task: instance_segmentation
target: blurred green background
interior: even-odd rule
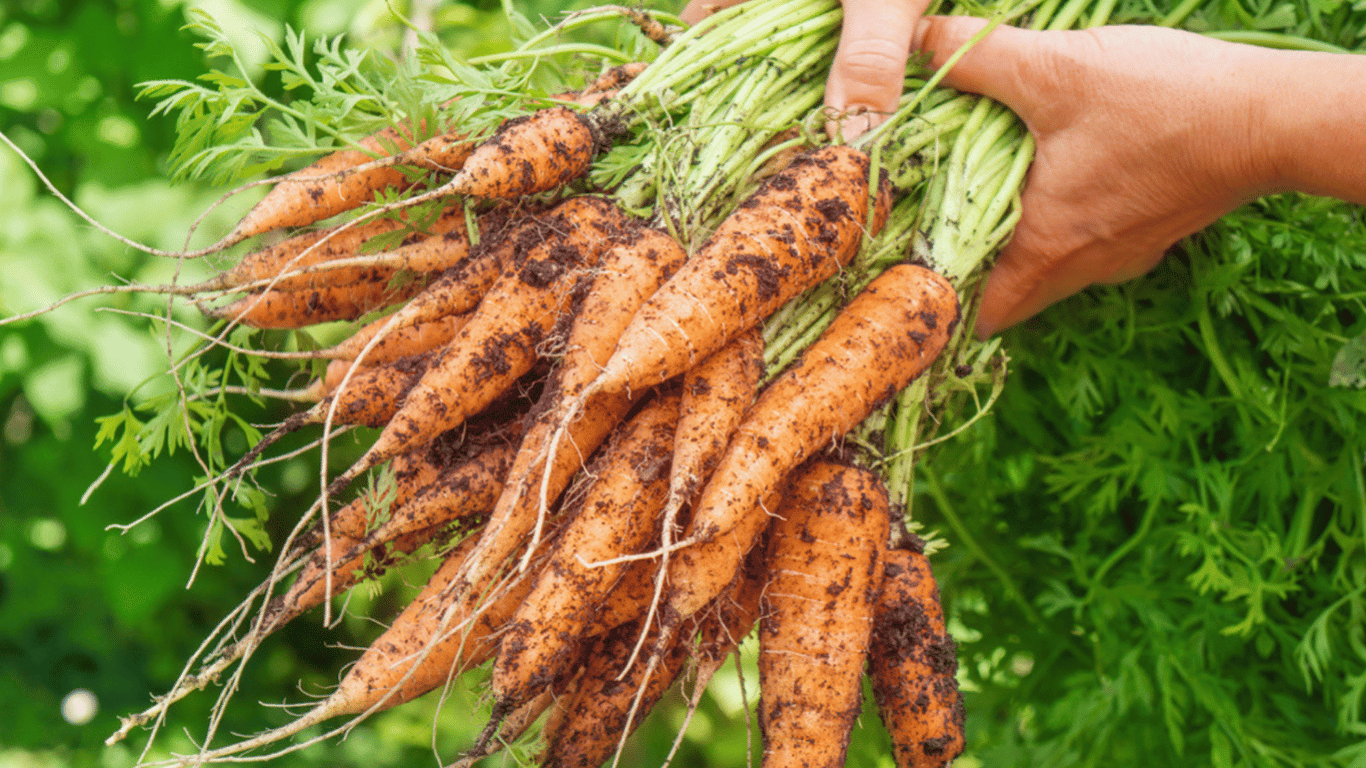
[[[970,716],[968,765],[1366,765],[1366,480],[1365,391],[1329,384],[1339,350],[1366,333],[1366,232],[1358,208],[1287,194],[1249,205],[1180,247],[1153,274],[1127,285],[1090,290],[1006,335],[1014,373],[995,412],[963,435],[932,450],[922,464],[912,512],[951,544],[934,559],[961,656]],[[83,506],[80,498],[107,467],[107,447],[94,451],[96,417],[114,413],[142,381],[157,381],[167,366],[164,338],[135,314],[165,308],[157,297],[114,295],[81,300],[30,322],[0,328],[0,714],[0,766],[130,766],[144,739],[106,749],[102,738],[170,685],[199,641],[264,575],[270,556],[202,568],[187,590],[205,520],[186,501],[123,534],[115,529],[190,488],[199,468],[182,450],[129,477],[114,471]],[[188,8],[204,8],[259,57],[254,31],[279,39],[285,24],[392,52],[403,34],[391,11],[410,12],[406,4],[356,0],[212,0],[186,4],[151,0],[13,0],[0,6],[0,126],[67,195],[99,222],[134,240],[174,250],[219,191],[165,180],[173,120],[146,118],[150,104],[135,99],[135,83],[160,78],[195,79],[208,65],[182,26]],[[168,280],[177,265],[130,250],[96,231],[50,195],[12,152],[0,149],[0,310],[20,313],[91,286]],[[308,616],[267,644],[253,662],[220,731],[246,733],[281,723],[288,714],[255,702],[301,701],[324,688],[376,630],[424,576],[417,568],[356,591],[349,619],[330,631]],[[441,708],[433,696],[373,719],[350,734],[281,759],[279,765],[427,765],[467,743],[480,702],[477,679]],[[1211,0],[1184,17],[1187,28],[1273,32],[1360,48],[1366,0]],[[742,766],[750,737],[739,715],[758,693],[756,679],[727,674],[694,718],[678,766]],[[498,2],[436,6],[434,24],[451,47],[468,55],[502,50],[511,43]],[[317,482],[306,457],[265,473],[276,541]],[[624,764],[658,764],[684,715],[676,696],[639,733]],[[190,697],[173,709],[157,749],[183,751],[208,718],[212,692]],[[849,765],[889,765],[885,735],[868,709],[855,732]],[[1138,1],[1121,3],[1116,19],[1150,20],[1172,9]],[[201,225],[219,234],[251,201],[233,199]],[[554,16],[568,3],[518,0],[521,13]],[[256,423],[277,421],[283,410],[245,414]]]

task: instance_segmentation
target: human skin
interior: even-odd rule
[[[1271,50],[1158,27],[1119,26],[1077,31],[1030,31],[1002,25],[972,47],[944,78],[948,86],[1001,100],[1023,119],[1036,141],[1036,155],[1023,188],[1021,218],[986,282],[975,331],[983,339],[1090,285],[1128,280],[1153,268],[1167,248],[1250,199],[1274,191],[1297,190],[1366,204],[1366,132],[1356,127],[1366,124],[1366,56]],[[854,51],[883,50],[887,36],[868,46],[845,37],[896,28],[891,14],[910,14],[918,23],[908,49],[928,51],[936,68],[983,27],[984,20],[966,17],[919,17],[924,9],[848,0],[840,48]],[[872,75],[872,67],[833,67],[826,99],[856,95],[864,102],[881,104],[870,79],[885,76],[882,87],[900,88],[901,76]],[[694,19],[706,14],[696,1],[683,12]],[[868,126],[845,121],[846,137]]]
[[[1141,275],[1156,265],[1167,248],[1245,202],[1272,191],[1297,190],[1366,204],[1366,97],[1366,56],[1284,51],[1223,42],[1191,33],[1154,27],[1120,26],[1078,31],[1036,32],[1001,26],[972,48],[944,79],[950,86],[1001,100],[1023,119],[1036,141],[1036,157],[1024,184],[1021,221],[987,279],[975,332],[983,338],[1095,283],[1116,283]],[[931,53],[936,68],[984,25],[979,19],[936,17],[923,20],[913,44]]]

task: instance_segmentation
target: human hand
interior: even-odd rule
[[[946,76],[945,83],[961,90],[988,95],[1006,104],[1024,121],[1036,140],[1036,155],[1024,185],[1021,219],[986,282],[975,332],[983,339],[1092,284],[1125,281],[1152,269],[1169,246],[1274,185],[1274,163],[1259,137],[1258,91],[1267,85],[1255,76],[1264,50],[1156,27],[1109,27],[1083,31],[1036,32],[1001,26],[973,47]],[[965,17],[931,17],[922,22],[915,41],[920,49],[932,52],[936,67],[983,27],[984,20]]]
[[[886,120],[897,109],[913,36],[930,0],[842,0],[844,15],[839,43],[825,89],[825,104],[832,117],[826,127],[832,136],[840,135],[848,142]],[[716,10],[738,4],[741,0],[691,0],[679,15],[684,22],[694,24]]]

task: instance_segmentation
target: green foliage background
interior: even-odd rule
[[[1093,289],[1006,333],[1013,373],[996,411],[961,436],[931,450],[920,469],[912,513],[952,543],[934,561],[962,656],[969,711],[970,765],[1366,765],[1366,494],[1363,390],[1327,386],[1334,354],[1366,330],[1366,231],[1359,208],[1287,194],[1253,203],[1178,248],[1155,272],[1123,286]],[[225,611],[262,578],[267,557],[204,569],[185,591],[204,523],[186,503],[125,534],[111,530],[187,489],[198,468],[182,450],[127,478],[115,472],[82,507],[81,493],[104,470],[108,454],[92,451],[95,417],[117,412],[130,391],[166,368],[164,341],[142,320],[95,309],[157,310],[157,298],[104,297],[76,303],[28,324],[0,328],[0,713],[0,765],[129,766],[137,753],[100,745],[120,714],[138,710],[173,681],[183,660]],[[132,98],[137,81],[199,76],[207,64],[181,26],[187,6],[152,0],[23,0],[0,9],[0,127],[94,218],[133,239],[172,249],[217,193],[164,180],[172,121],[145,119],[148,104]],[[0,153],[0,294],[6,312],[32,309],[69,292],[126,278],[151,283],[170,277],[171,263],[138,255],[90,229],[45,192],[12,154]],[[246,733],[285,719],[255,701],[295,701],[327,684],[353,654],[334,645],[363,643],[375,630],[362,616],[391,617],[424,574],[407,571],[352,600],[352,617],[332,632],[304,619],[260,654],[223,728]],[[430,761],[434,718],[445,755],[468,738],[477,690],[461,693],[441,711],[428,699],[376,719],[349,737],[284,759],[281,764],[396,765]],[[259,28],[278,39],[285,23],[391,50],[401,34],[385,3],[362,0],[218,0],[200,4],[231,29]],[[1229,0],[1202,6],[1187,26],[1277,31],[1359,47],[1366,2]],[[730,676],[696,718],[679,765],[740,765],[747,748],[739,681]],[[451,47],[484,54],[509,44],[496,3],[442,6],[436,19]],[[287,525],[314,482],[306,459],[274,471],[271,525]],[[676,702],[643,729],[631,758],[662,754],[682,718]],[[851,765],[887,764],[885,737],[869,713],[856,732]],[[210,703],[200,694],[175,708],[164,747],[185,748],[180,726],[201,730]],[[61,719],[61,698],[77,687],[95,692],[101,711],[87,726]],[[249,202],[233,202],[204,226],[218,232]],[[516,3],[525,14],[554,14],[563,3]],[[259,423],[281,417],[266,410],[248,416]]]

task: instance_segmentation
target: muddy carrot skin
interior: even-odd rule
[[[878,592],[889,525],[889,505],[886,490],[873,472],[821,461],[802,467],[792,481],[770,532],[767,559],[769,579],[762,598],[760,630],[760,725],[765,739],[763,766],[809,766],[813,768],[843,768],[850,733],[860,709],[862,675],[873,624],[873,606]]]
[[[879,711],[892,739],[897,768],[947,768],[962,752],[965,744],[963,699],[955,679],[958,666],[956,644],[946,631],[938,589],[927,558],[919,552],[902,549],[887,552],[881,594],[876,606],[869,670]]]
[[[625,562],[593,567],[593,563],[635,553],[653,539],[667,493],[669,463],[679,411],[679,397],[677,392],[652,399],[628,422],[609,445],[591,464],[586,475],[592,479],[581,501],[574,505],[546,567],[536,576],[536,584],[514,616],[493,671],[491,687],[501,706],[520,706],[551,679],[561,674],[578,645],[578,640],[627,566]]]

